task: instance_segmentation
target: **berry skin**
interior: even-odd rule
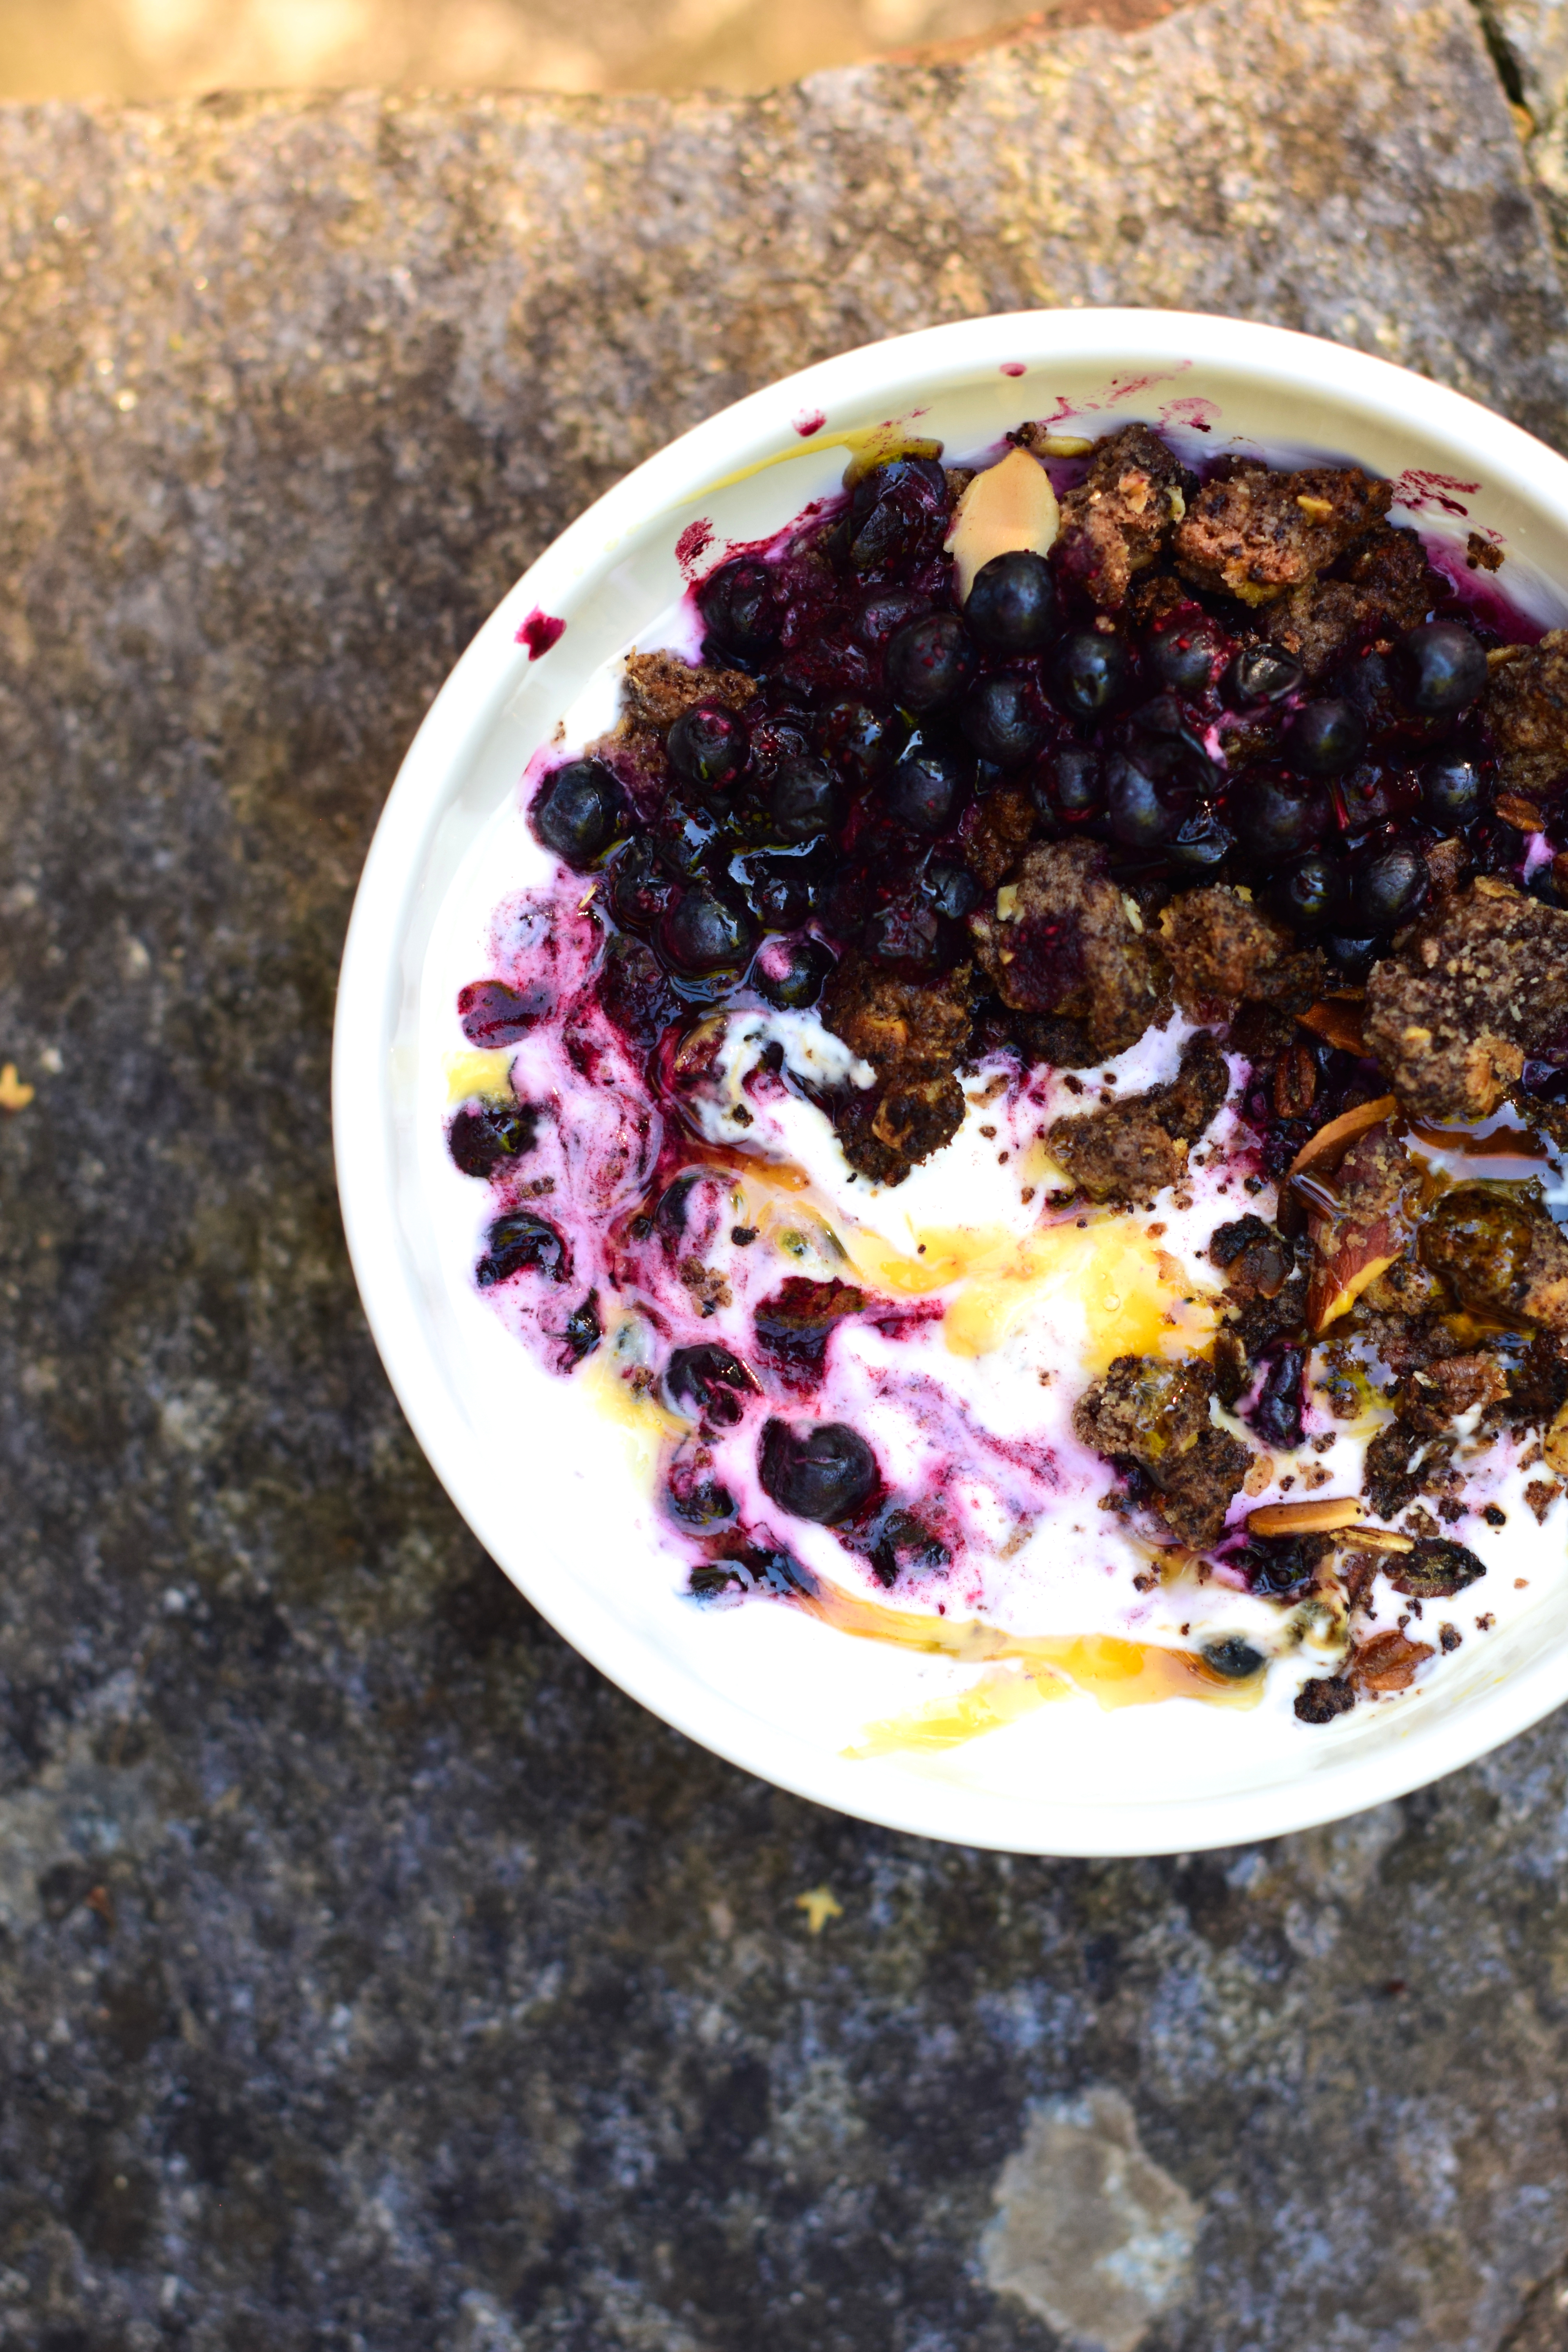
[[[681,779],[707,795],[721,797],[727,793],[745,766],[749,751],[749,733],[743,721],[735,714],[716,705],[700,704],[678,717],[668,730],[667,748],[671,766]]]
[[[772,575],[765,564],[742,558],[723,567],[706,581],[698,593],[697,601],[708,631],[720,646],[744,656],[756,657],[768,652],[778,640],[780,617]]]
[[[711,1533],[733,1522],[738,1508],[729,1489],[717,1480],[702,1475],[691,1465],[678,1461],[672,1465],[666,1484],[665,1507],[670,1517],[685,1528],[699,1534]]]
[[[1323,943],[1328,952],[1346,979],[1352,982],[1363,982],[1383,952],[1384,943],[1378,937],[1336,933],[1328,937]]]
[[[960,709],[960,721],[963,733],[981,757],[1005,770],[1019,767],[1036,755],[1045,739],[1046,720],[1031,681],[1004,673],[982,678],[970,688]]]
[[[526,1154],[533,1147],[538,1118],[537,1109],[512,1100],[466,1107],[456,1114],[448,1130],[448,1150],[455,1165],[465,1176],[487,1180],[502,1166]]]
[[[649,834],[658,862],[668,874],[679,879],[700,874],[720,837],[719,823],[710,809],[685,802],[672,793],[653,822]]]
[[[1294,714],[1285,731],[1284,752],[1290,765],[1302,774],[1323,775],[1337,773],[1355,763],[1362,756],[1366,745],[1366,724],[1361,713],[1351,701],[1331,697],[1302,705]]]
[[[1301,661],[1283,648],[1268,644],[1261,644],[1239,650],[1226,670],[1224,683],[1226,700],[1236,709],[1247,709],[1279,702],[1297,688],[1304,677]]]
[[[790,940],[770,940],[760,950],[750,974],[752,985],[765,1002],[781,1010],[805,1010],[816,1003],[836,960],[824,943],[811,937]]]
[[[1457,755],[1438,755],[1426,763],[1420,772],[1421,810],[1430,822],[1450,833],[1474,823],[1485,811],[1487,797],[1475,762]]]
[[[935,961],[941,940],[940,919],[929,898],[900,898],[871,913],[865,926],[862,940],[863,951],[875,961],[928,967]]]
[[[1110,709],[1124,694],[1131,680],[1131,666],[1126,647],[1119,639],[1092,631],[1075,633],[1063,640],[1052,669],[1057,698],[1072,713],[1085,717],[1098,716]]]
[[[759,1389],[755,1376],[731,1350],[718,1344],[700,1344],[673,1350],[663,1378],[667,1400],[675,1412],[723,1427],[734,1426],[742,1416],[745,1398]]]
[[[1241,1637],[1234,1636],[1206,1644],[1201,1654],[1205,1662],[1213,1671],[1227,1679],[1241,1680],[1258,1673],[1267,1662],[1264,1654]]]
[[[1373,929],[1387,931],[1415,919],[1426,906],[1430,894],[1430,881],[1426,861],[1420,850],[1411,844],[1398,844],[1374,852],[1363,850],[1352,863],[1352,908],[1356,921]]]
[[[900,628],[889,642],[885,656],[885,675],[889,690],[902,708],[915,713],[926,713],[955,699],[973,677],[976,665],[976,652],[958,614],[950,612],[935,614]]]
[[[1269,771],[1241,778],[1229,798],[1228,818],[1245,847],[1258,859],[1271,861],[1290,857],[1314,846],[1328,829],[1331,813],[1327,793],[1316,782],[1301,782]]]
[[[862,1436],[847,1424],[828,1423],[795,1427],[773,1418],[764,1428],[759,1454],[759,1476],[764,1491],[780,1508],[798,1517],[829,1526],[840,1523],[868,1501],[879,1484],[875,1454]]]
[[[947,515],[947,487],[942,467],[929,458],[895,458],[871,469],[855,485],[848,520],[848,561],[853,570],[863,573],[917,552],[940,534]]]
[[[1485,652],[1472,633],[1455,622],[1435,622],[1409,630],[1395,647],[1394,672],[1397,688],[1408,708],[1423,716],[1447,716],[1459,712],[1474,701],[1486,685],[1489,668]]]
[[[1236,847],[1236,837],[1211,807],[1201,806],[1184,821],[1168,844],[1167,853],[1172,862],[1196,881],[1216,870]]]
[[[842,786],[826,762],[810,757],[781,761],[774,773],[769,795],[769,814],[777,837],[785,842],[797,845],[825,833],[836,833],[844,821],[846,800]]]
[[[857,699],[843,699],[828,707],[816,724],[817,747],[826,760],[840,771],[857,789],[867,787],[891,767],[907,741],[908,728],[900,718],[886,716]]]
[[[1342,863],[1325,851],[1318,848],[1300,856],[1284,868],[1270,890],[1268,901],[1271,910],[1300,931],[1314,931],[1342,921],[1350,911],[1347,878]]]
[[[1105,805],[1105,787],[1099,751],[1086,746],[1069,744],[1059,747],[1049,763],[1050,792],[1057,809],[1068,818],[1083,818],[1096,814]]]
[[[658,942],[663,955],[678,971],[693,975],[708,974],[743,963],[756,943],[756,927],[749,911],[721,897],[705,884],[697,881],[679,894],[660,921]]]
[[[568,1373],[595,1350],[602,1342],[603,1328],[598,1307],[597,1292],[590,1291],[569,1316],[563,1328],[562,1345],[557,1357],[557,1369]]]
[[[573,870],[587,870],[614,841],[626,817],[625,801],[617,780],[603,761],[579,759],[566,763],[550,774],[534,798],[529,815],[533,832],[542,845]]]
[[[607,898],[613,919],[624,929],[647,929],[657,923],[668,905],[673,886],[659,866],[653,840],[647,835],[639,835],[625,846],[610,866]]]
[[[978,879],[966,866],[942,859],[928,866],[923,879],[923,886],[938,913],[951,920],[961,920],[978,906],[984,894]]]
[[[1221,642],[1215,624],[1203,616],[1173,623],[1155,635],[1148,647],[1149,660],[1158,677],[1168,688],[1189,697],[1200,695],[1211,684],[1219,657]]]
[[[566,1244],[557,1230],[544,1219],[529,1211],[512,1211],[495,1220],[487,1235],[486,1252],[476,1267],[476,1279],[480,1289],[505,1283],[520,1272],[533,1269],[557,1284],[567,1277],[570,1261]]]
[[[466,1041],[482,1050],[496,1050],[521,1040],[550,1007],[548,995],[542,991],[526,993],[493,979],[467,984],[458,992],[457,1010]]]
[[[882,804],[890,817],[913,832],[931,839],[951,829],[965,784],[964,766],[953,753],[938,746],[921,744],[908,751],[892,772],[882,792]]]
[[[1050,572],[1043,557],[1030,551],[1017,550],[994,556],[976,575],[963,611],[971,634],[987,649],[1008,656],[1040,650],[1053,640],[1058,631],[1057,600]]]
[[[1155,782],[1121,752],[1112,753],[1107,767],[1107,810],[1112,833],[1118,841],[1130,847],[1152,848],[1169,842],[1181,828],[1185,812],[1182,806],[1166,802]]]

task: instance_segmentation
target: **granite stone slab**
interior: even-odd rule
[[[1207,0],[1135,32],[1085,26],[942,66],[852,69],[760,101],[308,98],[0,113],[0,1056],[20,1074],[0,1121],[0,2341],[23,2352],[1038,2352],[1094,2329],[1115,2352],[1542,2352],[1565,2345],[1568,1769],[1561,1720],[1403,1805],[1274,1846],[1166,1863],[1052,1864],[930,1846],[827,1816],[746,1779],[656,1724],[563,1648],[477,1550],[425,1468],[384,1381],[353,1298],[331,1191],[325,1088],[334,971],[356,871],[404,744],[450,662],[501,589],[579,506],[674,432],[783,370],[870,336],[1015,303],[1133,301],[1232,310],[1335,335],[1453,381],[1568,446],[1568,341],[1553,254],[1494,58],[1463,0]]]

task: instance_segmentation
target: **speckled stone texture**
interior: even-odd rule
[[[506,583],[582,503],[670,434],[807,356],[977,308],[1115,299],[1232,310],[1331,332],[1447,377],[1568,443],[1563,300],[1492,60],[1465,6],[1208,0],[1139,33],[1092,27],[931,69],[856,69],[758,103],[292,100],[1,115],[0,1051],[36,1096],[0,1119],[4,1568],[0,1587],[0,2342],[21,2352],[1045,2352],[1082,2288],[1064,2277],[1043,2148],[1091,2147],[1074,2224],[1086,2246],[1133,2249],[1114,2335],[1154,2352],[1551,2352],[1567,2343],[1568,2163],[1560,2093],[1568,2053],[1568,1765],[1560,1722],[1404,1806],[1266,1850],[1143,1864],[1051,1864],[929,1847],[812,1811],[668,1733],[565,1652],[479,1554],[421,1464],[356,1311],[331,1186],[325,1086],[333,975],[356,871],[403,746],[449,663]]]

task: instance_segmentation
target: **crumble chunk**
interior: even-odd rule
[[[1252,1457],[1247,1447],[1211,1421],[1208,1402],[1214,1391],[1213,1372],[1199,1360],[1172,1365],[1157,1358],[1125,1356],[1115,1360],[1107,1374],[1080,1398],[1074,1411],[1074,1428],[1080,1440],[1121,1468],[1130,1464],[1145,1472],[1156,1489],[1155,1507],[1176,1536],[1195,1545],[1214,1542],[1223,1529],[1230,1502],[1241,1486]]]
[[[1499,788],[1528,798],[1549,797],[1568,773],[1568,629],[1549,630],[1534,646],[1515,646],[1499,649],[1489,656],[1490,674],[1481,707],[1500,751]]]
[[[1229,885],[1215,885],[1186,891],[1163,910],[1159,935],[1172,971],[1176,1002],[1191,1018],[1212,1017],[1245,999],[1300,1012],[1323,993],[1327,971],[1320,950],[1301,948],[1291,932]]]
[[[1409,1116],[1440,1121],[1478,1120],[1494,1111],[1521,1073],[1525,1052],[1549,1040],[1568,1020],[1568,911],[1547,907],[1490,876],[1481,876],[1418,926],[1396,953],[1374,966],[1368,985],[1364,1036]]]
[[[1174,533],[1174,551],[1177,572],[1195,585],[1229,593],[1249,606],[1268,604],[1324,569],[1385,515],[1394,495],[1392,483],[1372,480],[1357,467],[1317,467],[1279,474],[1260,465],[1242,464],[1226,479],[1212,480],[1200,492]]]
[[[1092,1111],[1057,1118],[1047,1132],[1047,1146],[1076,1184],[1094,1200],[1142,1201],[1178,1180],[1186,1169],[1189,1146],[1203,1133],[1225,1100],[1230,1085],[1226,1062],[1207,1033],[1201,1033],[1185,1046],[1177,1077],[1166,1086],[1108,1104]]]
[[[1064,578],[1079,586],[1101,608],[1117,609],[1125,603],[1133,576],[1151,569],[1167,544],[1171,526],[1185,513],[1185,490],[1192,479],[1174,456],[1145,425],[1133,423],[1096,443],[1084,480],[1062,498],[1059,532],[1053,556]],[[1019,436],[1028,447],[1030,427]]]
[[[1165,1000],[1163,961],[1106,870],[1106,854],[1100,845],[1079,841],[1036,845],[1026,853],[992,909],[978,910],[968,919],[979,961],[1006,1006],[1019,1012],[1082,1020],[1098,1055],[1124,1052],[1161,1018]]]
[[[850,1166],[879,1182],[900,1182],[911,1166],[948,1142],[963,1122],[965,1100],[953,1073],[968,1055],[972,1032],[972,968],[964,964],[935,982],[915,983],[879,971],[854,950],[837,964],[825,989],[821,1010],[824,1024],[878,1073],[872,1089],[845,1089],[833,1098],[828,1110]]]

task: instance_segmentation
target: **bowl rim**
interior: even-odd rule
[[[500,1514],[471,1491],[464,1463],[472,1438],[424,1342],[389,1171],[394,970],[417,879],[418,856],[449,785],[490,725],[516,665],[518,625],[531,610],[552,611],[624,533],[710,491],[721,478],[790,445],[801,412],[887,398],[900,402],[1013,362],[1092,362],[1115,369],[1195,359],[1300,394],[1318,393],[1331,408],[1462,443],[1484,460],[1489,479],[1568,531],[1568,462],[1530,434],[1461,394],[1380,358],[1291,330],[1211,314],[1127,308],[1021,310],[945,323],[851,349],[779,379],[694,425],[617,481],[560,534],[504,595],[448,674],[409,746],[380,816],[359,882],[342,952],[333,1032],[331,1103],[340,1208],[361,1302],[388,1379],[422,1451],[478,1540],[556,1632],[611,1681],[678,1730],[749,1772],[829,1809],[905,1833],[1004,1851],[1109,1857],[1205,1850],[1297,1832],[1394,1800],[1484,1755],[1568,1699],[1568,1639],[1439,1715],[1415,1715],[1404,1735],[1364,1755],[1349,1747],[1287,1782],[1118,1804],[1071,1800],[1031,1807],[1029,1822],[964,1817],[1008,1812],[994,1794],[822,1753],[668,1667],[581,1582],[531,1573],[510,1559]]]

